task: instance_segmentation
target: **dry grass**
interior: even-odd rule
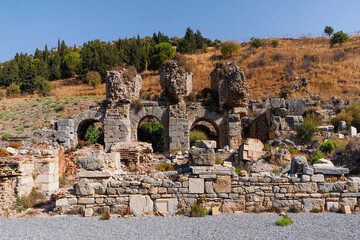
[[[258,49],[254,49],[250,47],[250,43],[243,43],[241,56],[225,59],[225,61],[231,60],[236,62],[244,71],[250,87],[250,95],[252,99],[261,99],[280,96],[282,91],[290,90],[295,84],[299,84],[299,78],[307,78],[308,82],[307,90],[311,93],[315,94],[319,94],[321,99],[330,99],[333,95],[348,100],[358,98],[360,87],[360,49],[359,45],[360,41],[360,36],[351,36],[348,43],[330,49],[329,38],[309,38],[287,39],[276,39],[280,42],[277,48],[271,48],[271,41],[275,39],[264,39],[265,46]],[[184,56],[193,67],[194,78],[193,83],[193,88],[195,92],[210,87],[210,73],[214,68],[216,63],[221,60],[221,51],[214,48],[209,48],[209,52]],[[158,73],[152,72],[145,72],[142,74],[143,80],[143,91],[153,94],[161,92]],[[303,90],[300,90],[291,95],[291,97],[303,97],[308,94]]]
[[[53,86],[55,87],[50,93],[51,96],[60,97],[86,96],[91,95],[105,95],[106,93],[106,87],[105,83],[100,84],[96,87],[95,88],[87,84],[83,84],[82,81],[74,79],[62,79],[60,80],[52,81]]]

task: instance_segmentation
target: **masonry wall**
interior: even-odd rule
[[[178,203],[183,206],[190,206],[197,198],[205,196],[207,207],[218,206],[222,212],[229,213],[237,211],[265,211],[280,207],[296,206],[306,212],[316,209],[331,211],[336,211],[343,205],[350,205],[352,210],[360,208],[360,195],[359,188],[360,178],[353,178],[347,179],[343,177],[325,176],[323,174],[305,175],[301,178],[294,177],[278,176],[269,174],[261,176],[255,174],[250,177],[240,177],[231,173],[224,167],[216,169],[217,174],[203,174],[205,170],[197,167],[196,173],[188,176],[178,175],[174,172],[158,173],[152,177],[142,176],[126,177],[122,180],[116,180],[109,177],[80,179],[81,184],[77,186],[77,196],[71,195],[57,200],[57,206],[62,212],[73,211],[85,212],[86,209],[92,209],[99,212],[105,208],[114,213],[119,213],[128,207],[134,214],[149,213],[159,210],[174,214],[177,210]]]

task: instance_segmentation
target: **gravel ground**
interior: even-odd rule
[[[276,214],[263,214],[243,214],[215,216],[209,216],[201,218],[192,218],[183,216],[169,217],[142,217],[120,218],[112,216],[110,220],[104,221],[97,217],[87,218],[68,216],[62,216],[47,218],[32,218],[12,219],[0,218],[0,239],[121,239],[231,239],[326,239],[360,239],[360,214],[352,215],[336,214],[332,213],[310,214],[301,213],[299,214],[290,214],[295,224],[285,227],[276,226],[274,223],[279,216]]]

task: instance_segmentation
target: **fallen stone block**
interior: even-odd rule
[[[351,209],[349,205],[345,205],[341,207],[342,212],[345,214],[351,214]]]

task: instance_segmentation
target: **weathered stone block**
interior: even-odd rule
[[[190,178],[189,181],[189,193],[204,193],[204,179],[194,178]]]
[[[153,212],[153,202],[148,195],[144,196],[140,195],[130,195],[129,198],[129,203],[130,211],[136,215],[140,215],[138,214]]]
[[[309,212],[313,209],[318,209],[323,210],[325,209],[324,204],[325,206],[325,200],[323,199],[317,199],[310,198],[306,199],[303,199],[303,205],[304,205],[303,209],[305,212]]]
[[[216,141],[210,140],[196,140],[195,143],[195,147],[200,148],[204,148],[209,149],[218,147],[216,145]]]
[[[216,181],[214,183],[214,189],[216,193],[230,193],[231,191],[231,180],[230,176],[217,176]]]
[[[214,191],[213,182],[205,182],[205,193],[211,194],[215,192]]]
[[[314,182],[325,182],[324,175],[322,174],[315,174],[311,176],[311,181]]]
[[[192,148],[189,152],[191,160],[191,164],[195,166],[211,166],[215,165],[215,154],[214,149],[210,148]]]

